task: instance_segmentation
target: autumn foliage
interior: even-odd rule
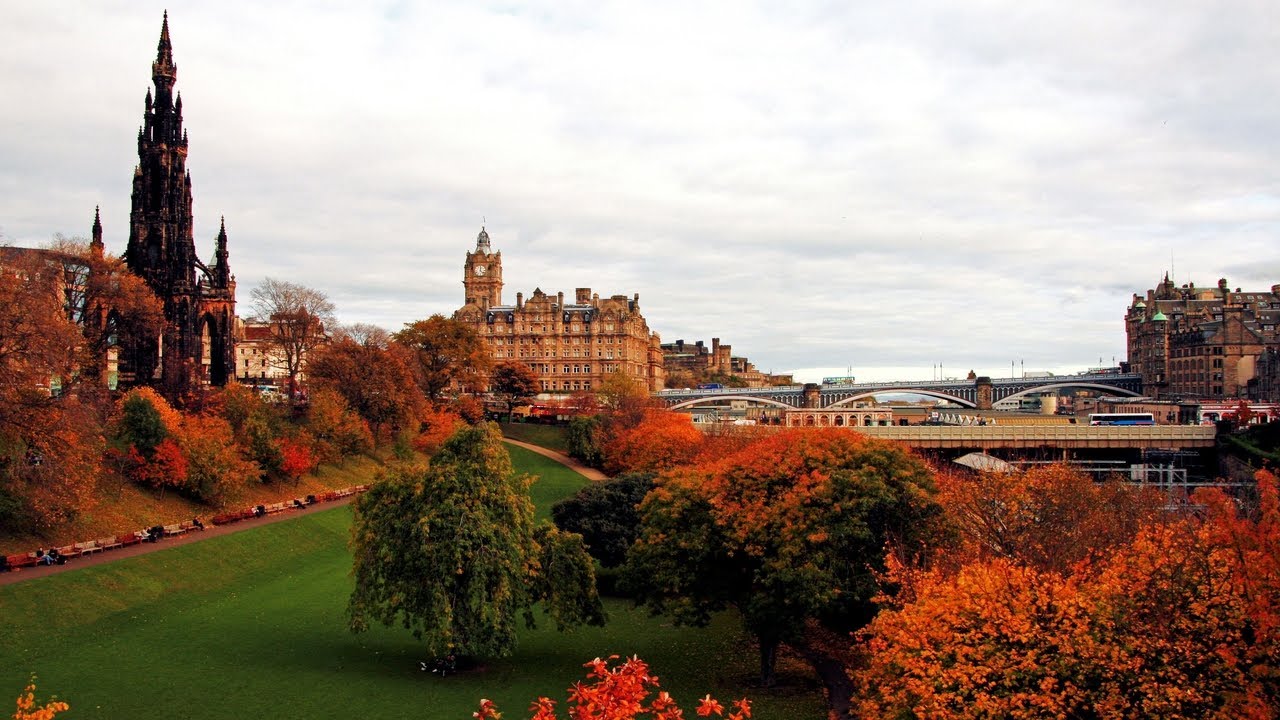
[[[697,456],[705,439],[703,433],[693,426],[690,415],[660,409],[645,409],[638,424],[617,429],[611,435],[602,448],[606,473],[659,471],[687,464]]]
[[[13,720],[52,720],[58,713],[67,711],[71,708],[66,702],[52,700],[40,705],[35,698],[36,684],[34,674],[22,693],[18,697],[16,703],[16,710],[13,716]]]
[[[1036,568],[1065,572],[1084,560],[1105,557],[1116,548],[1132,540],[1139,530],[1159,518],[1165,498],[1155,491],[1115,482],[1096,482],[1089,475],[1059,464],[1037,467],[1022,473],[987,473],[979,475],[938,472],[939,501],[959,537],[960,544],[939,560],[958,562],[1004,558]]]
[[[318,464],[312,451],[312,445],[299,438],[293,437],[284,437],[279,442],[281,458],[281,473],[286,477],[296,482],[301,476],[311,472],[316,468]]]
[[[575,683],[569,690],[565,720],[676,720],[684,717],[683,711],[667,692],[659,690],[659,677],[650,673],[648,665],[636,656],[611,666],[610,662],[618,659],[617,655],[604,659],[597,658],[586,664],[588,683]],[[733,701],[728,708],[708,694],[698,702],[694,712],[697,717],[722,717],[726,720],[745,720],[751,717],[751,704],[745,699]],[[530,707],[530,720],[558,720],[555,701],[540,696]],[[491,700],[481,699],[479,710],[472,715],[478,720],[501,720],[502,714]]]
[[[917,553],[931,541],[939,513],[931,474],[923,462],[897,445],[842,430],[798,429],[764,436],[733,454],[663,473],[643,504],[641,534],[628,555],[623,582],[651,610],[670,614],[679,623],[704,625],[714,612],[729,607],[738,609],[745,627],[759,643],[762,683],[771,684],[777,649],[783,643],[798,651],[820,674],[836,706],[845,707],[852,689],[841,663],[850,643],[830,641],[862,626],[874,614],[875,572],[883,568],[886,543]]]
[[[195,499],[215,504],[232,495],[249,481],[258,481],[263,471],[253,458],[250,449],[239,444],[231,421],[215,413],[229,406],[213,402],[205,413],[182,413],[174,409],[154,390],[145,387],[132,390],[123,397],[115,437],[122,472],[139,484],[155,489],[162,495],[170,488]],[[242,428],[254,427],[247,419],[241,419]]]
[[[911,596],[878,616],[865,633],[869,661],[858,676],[861,713],[874,717],[906,715],[918,717],[1276,718],[1280,693],[1280,565],[1280,513],[1274,475],[1259,472],[1260,507],[1255,517],[1240,517],[1232,501],[1219,491],[1199,491],[1193,499],[1205,508],[1204,515],[1148,524],[1106,556],[1086,560],[1067,571],[1007,557],[987,557],[968,563],[955,572],[937,569],[913,575]]]

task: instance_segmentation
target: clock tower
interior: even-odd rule
[[[475,304],[483,308],[502,305],[502,275],[501,252],[491,253],[489,236],[483,226],[477,238],[477,244],[474,252],[468,252],[464,266],[465,304]]]

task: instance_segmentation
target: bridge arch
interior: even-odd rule
[[[731,400],[739,400],[764,404],[786,409],[795,409],[791,405],[769,398],[746,395],[718,395],[701,397],[674,404],[667,408],[671,410],[678,410],[693,407],[704,404],[720,403]]]
[[[1085,382],[1067,382],[1040,385],[1022,390],[1000,398],[996,403],[1020,398],[1025,396],[1070,388],[1079,389],[1092,389],[1111,394],[1132,397],[1141,397],[1141,393],[1136,392],[1113,385]]]
[[[969,408],[976,408],[976,403],[960,397],[934,390],[914,388],[899,388],[895,387],[869,390],[840,400],[825,407],[834,408],[873,397],[878,394],[895,393],[923,395],[956,403]]]

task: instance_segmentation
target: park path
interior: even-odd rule
[[[591,480],[598,481],[608,479],[606,475],[598,470],[584,465],[575,459],[563,453],[540,446],[508,438],[503,438],[506,443],[529,450],[554,460],[566,466]]]
[[[0,573],[0,586],[6,585],[102,564],[242,531],[296,518],[300,515],[347,505],[354,499],[354,495],[332,501],[308,506],[303,509],[293,509],[259,518],[250,518],[233,523],[222,525],[207,523],[204,531],[191,531],[175,537],[166,537],[155,543],[147,542],[69,559],[65,565],[39,566]]]
[[[302,510],[291,510],[259,518],[250,518],[234,523],[217,526],[208,523],[205,530],[189,532],[179,536],[166,538],[154,543],[144,543],[71,559],[66,564],[22,569],[0,574],[0,587],[32,579],[48,576],[146,554],[189,543],[229,534],[295,518],[300,514],[346,505],[356,496],[349,496],[335,501],[310,506]],[[508,443],[534,452],[554,460],[593,480],[603,480],[607,477],[599,471],[588,467],[562,453],[539,446],[510,439],[503,439]]]

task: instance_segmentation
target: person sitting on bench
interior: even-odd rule
[[[202,531],[204,528],[204,524],[200,521],[198,517],[193,517],[192,522],[194,529]]]
[[[52,564],[65,565],[68,559],[60,553],[57,548],[52,548],[47,552],[45,557],[49,559],[48,564]]]
[[[52,565],[54,561],[51,555],[46,553],[43,547],[40,547],[36,552],[36,558],[37,564]]]

